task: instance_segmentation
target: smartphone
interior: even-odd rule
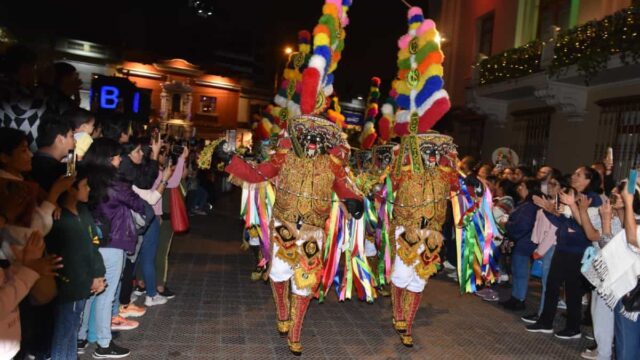
[[[157,143],[160,141],[160,133],[158,129],[154,129],[153,134],[154,142]]]
[[[638,174],[636,169],[631,169],[629,173],[629,175],[627,185],[627,190],[629,194],[634,194],[635,192],[637,177]]]
[[[74,150],[69,150],[66,161],[66,172],[65,176],[69,177],[74,175],[76,171],[76,155]]]
[[[611,163],[613,163],[613,151],[612,147],[608,147],[607,150],[606,156],[606,160]]]
[[[560,211],[560,205],[559,194],[556,194],[554,202],[555,202],[555,207],[556,211]]]

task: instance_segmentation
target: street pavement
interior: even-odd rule
[[[239,250],[243,222],[239,217],[239,193],[236,191],[221,198],[211,215],[191,217],[190,233],[174,237],[170,261],[169,287],[178,295],[166,304],[149,308],[137,329],[121,333],[116,344],[132,349],[131,359],[280,359],[294,358],[288,350],[286,340],[278,335],[275,328],[275,310],[269,285],[261,281],[252,283],[249,278],[253,266],[251,253]],[[353,299],[340,304],[333,295],[322,304],[313,301],[305,319],[302,335],[303,359],[562,359],[579,359],[580,353],[589,342],[583,338],[579,340],[561,340],[549,335],[527,333],[520,318],[523,312],[512,313],[504,310],[495,303],[488,303],[471,294],[461,296],[455,283],[442,273],[429,281],[414,326],[414,348],[405,348],[392,328],[390,298],[378,298],[373,305]],[[529,309],[537,308],[540,290],[539,281],[531,281]],[[557,314],[556,330],[562,329],[564,317]],[[509,287],[499,287],[501,297],[509,297]],[[82,359],[89,359],[94,348],[92,344]],[[586,326],[583,332],[592,332]]]

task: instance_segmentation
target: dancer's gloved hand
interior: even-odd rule
[[[356,219],[360,219],[363,215],[364,211],[364,204],[362,200],[354,199],[345,199],[344,202],[348,212]]]
[[[250,246],[250,245],[246,240],[242,240],[242,243],[240,247],[241,250],[245,251],[249,250]]]

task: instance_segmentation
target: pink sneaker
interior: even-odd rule
[[[119,309],[119,316],[124,318],[135,317],[139,317],[143,316],[146,312],[146,308],[138,306],[133,303],[132,303],[128,305],[121,305]]]
[[[113,331],[120,331],[131,330],[136,328],[139,326],[139,322],[133,320],[129,320],[124,318],[120,316],[117,316],[112,318],[111,329]]]

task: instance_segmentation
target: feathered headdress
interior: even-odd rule
[[[302,93],[300,105],[302,114],[321,113],[327,106],[327,97],[333,93],[333,74],[341,57],[342,51],[344,47],[345,31],[348,21],[347,12],[352,3],[352,0],[324,0],[323,13],[313,32],[313,52],[307,68],[303,71],[302,84]]]
[[[444,56],[440,48],[440,37],[434,21],[430,19],[425,20],[422,11],[419,7],[411,7],[408,12],[409,31],[398,40],[398,79],[392,84],[397,94],[395,101],[399,109],[395,117],[395,131],[398,136],[420,133],[425,133],[450,109],[450,101],[447,93],[443,88],[443,69],[442,64]]]
[[[284,122],[289,118],[295,116],[300,115],[300,98],[302,90],[302,73],[308,64],[310,56],[310,47],[311,35],[307,30],[303,30],[298,33],[298,52],[291,53],[283,74],[283,79],[274,100],[277,109],[275,109],[279,121]],[[286,127],[282,122],[279,127]]]
[[[398,41],[398,71],[397,78],[393,83],[393,88],[396,92],[395,101],[398,109],[395,115],[394,134],[402,137],[400,152],[396,166],[396,172],[398,176],[405,165],[410,167],[411,171],[421,174],[425,165],[420,153],[418,134],[427,133],[432,127],[450,108],[450,101],[447,93],[443,88],[443,69],[442,64],[444,56],[440,48],[440,37],[434,21],[429,19],[425,20],[422,11],[419,7],[411,7],[408,12],[408,20],[409,28],[408,33],[402,36]]]
[[[379,111],[378,108],[378,101],[380,96],[380,92],[379,88],[380,84],[380,78],[374,76],[371,81],[368,99],[367,100],[367,108],[365,114],[365,123],[359,139],[362,149],[369,150],[372,148],[376,140],[377,136],[375,128],[375,122]]]

